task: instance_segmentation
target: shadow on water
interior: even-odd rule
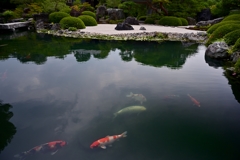
[[[14,136],[16,132],[16,127],[10,122],[9,121],[13,116],[13,112],[9,111],[12,107],[10,104],[5,104],[0,101],[0,133],[0,152],[10,143],[12,138],[13,138],[13,134]]]

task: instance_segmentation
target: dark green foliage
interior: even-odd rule
[[[70,27],[76,27],[78,29],[82,29],[86,28],[84,23],[80,18],[74,17],[67,17],[63,18],[60,22],[61,28],[66,29],[68,29]]]
[[[77,28],[75,27],[69,27],[68,30],[71,31],[77,31]]]
[[[155,24],[155,22],[154,18],[149,17],[148,16],[144,22],[146,24]]]
[[[210,36],[206,44],[209,45],[216,40],[224,37],[227,33],[231,32],[240,28],[240,24],[228,24],[221,26],[216,29]]]
[[[50,14],[49,17],[49,21],[55,23],[59,23],[60,22],[62,18],[67,17],[71,16],[70,15],[64,12],[54,12]]]
[[[71,8],[67,7],[68,8],[64,8],[60,10],[60,12],[64,12],[68,14],[70,14],[71,10]]]
[[[139,19],[137,20],[144,21],[145,21],[147,17],[148,16],[141,16],[137,18]]]
[[[240,57],[235,64],[234,66],[235,72],[240,73]],[[239,48],[237,49],[240,49],[240,45],[238,46]],[[240,43],[240,38],[239,40],[239,45]]]
[[[97,22],[92,16],[86,15],[81,15],[77,18],[79,18],[84,22],[85,26],[97,26]]]
[[[140,7],[140,5],[132,1],[127,1],[125,2],[124,2],[118,5],[118,8],[123,10],[123,13],[124,11],[126,17],[131,16],[136,17],[138,16],[138,12]]]
[[[88,11],[84,11],[83,10],[82,15],[87,15],[92,16],[95,20],[96,18],[96,14],[94,12]]]
[[[224,18],[223,21],[240,21],[240,14],[234,14],[230,15]]]
[[[240,38],[238,38],[238,39],[235,43],[233,47],[233,51],[235,51],[240,50]],[[239,63],[239,65],[240,65],[240,64]],[[240,66],[239,67],[240,69]]]
[[[228,24],[240,24],[240,21],[226,21],[224,22],[223,20],[222,22],[212,25],[207,31],[208,34],[212,34],[218,27]]]
[[[182,22],[179,18],[171,16],[166,16],[161,19],[160,20],[158,24],[160,25],[167,26],[181,26],[182,24]]]
[[[188,25],[188,21],[184,18],[178,18],[181,20],[182,24],[182,26],[187,26]]]
[[[225,41],[228,45],[234,45],[238,38],[240,38],[240,29],[230,32],[223,37]]]
[[[231,10],[229,14],[230,15],[236,14],[240,14],[240,10]]]
[[[125,20],[109,20],[108,23],[111,24],[116,24],[121,23]]]

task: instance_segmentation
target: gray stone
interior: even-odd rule
[[[134,30],[134,29],[130,24],[124,23],[118,23],[116,27],[115,26],[115,30]]]
[[[232,55],[231,53],[230,60],[235,63],[237,62],[237,61],[240,57],[240,51],[238,51],[234,52]]]
[[[124,13],[122,9],[118,9],[108,8],[107,10],[109,18],[109,20],[120,20],[125,18]]]
[[[207,21],[211,19],[212,15],[211,14],[211,10],[208,8],[204,9],[202,9],[201,12],[197,13],[197,22],[202,21]]]
[[[195,19],[191,17],[187,17],[188,25],[196,25],[196,20]]]
[[[139,25],[139,24],[138,20],[134,17],[129,16],[129,17],[126,18],[124,22],[129,24],[132,25]]]
[[[214,42],[213,44],[209,45],[206,51],[205,52],[205,56],[212,58],[219,59],[227,59],[229,58],[229,54],[227,53],[228,47],[228,45],[224,42]]]
[[[205,21],[201,21],[196,24],[197,27],[204,26],[212,25],[218,23],[222,21],[224,17],[219,17],[221,18],[217,18],[212,20]]]
[[[144,27],[140,27],[139,31],[140,30],[146,30],[146,28]]]
[[[96,13],[97,21],[99,21],[99,18],[104,17],[108,14],[106,6],[102,5],[100,6],[96,9]]]
[[[51,30],[60,30],[61,28],[60,24],[58,23],[56,23],[51,26]]]
[[[43,21],[41,20],[37,20],[35,24],[36,31],[37,30],[45,29],[45,26]]]

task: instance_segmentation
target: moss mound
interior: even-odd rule
[[[240,29],[238,29],[234,31],[228,33],[223,37],[225,41],[228,45],[234,45],[237,40],[240,36]]]
[[[226,22],[222,22],[212,25],[207,31],[208,34],[212,34],[218,27],[228,24],[240,24],[240,21],[224,21]]]
[[[84,11],[83,10],[82,15],[87,15],[92,16],[95,20],[96,18],[96,14],[94,12],[88,11]]]
[[[240,14],[232,14],[228,16],[223,19],[222,21],[240,21]]]
[[[97,26],[97,22],[92,16],[86,15],[81,15],[77,18],[79,18],[84,22],[85,26]]]
[[[240,38],[238,38],[233,47],[233,51],[235,51],[240,50]]]
[[[84,23],[80,18],[74,17],[67,17],[63,18],[60,22],[60,24],[61,28],[66,29],[68,29],[70,27],[76,27],[78,29],[82,29],[86,28]]]
[[[62,9],[58,12],[63,12],[69,14],[70,14],[71,10],[71,8],[64,8]]]
[[[182,22],[179,18],[171,16],[166,16],[162,18],[161,18],[159,22],[158,23],[159,25],[168,26],[181,26],[182,24]]]
[[[148,17],[147,17],[144,22],[146,24],[155,24],[155,22],[154,18]]]
[[[240,28],[240,24],[228,24],[221,26],[216,29],[210,36],[206,44],[208,45],[212,43],[214,41],[218,39],[223,38],[226,34],[239,29]]]
[[[188,21],[184,18],[178,18],[181,20],[182,24],[182,26],[188,26]]]
[[[49,17],[49,21],[55,23],[59,23],[61,20],[62,19],[65,17],[70,17],[70,15],[64,12],[54,12],[50,14]]]

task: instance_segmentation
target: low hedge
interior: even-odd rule
[[[240,14],[232,14],[228,16],[223,19],[222,21],[240,21]]]
[[[235,51],[240,50],[240,38],[238,38],[233,47],[233,51]]]
[[[84,22],[85,26],[97,26],[97,22],[92,16],[86,15],[81,15],[77,18],[79,18]]]
[[[240,28],[240,24],[228,24],[221,26],[216,29],[210,36],[206,44],[208,45],[215,41],[216,40],[224,37],[226,34],[235,30],[238,30]]]
[[[95,20],[96,18],[96,14],[94,12],[88,11],[84,11],[83,10],[82,15],[87,15],[92,16]]]
[[[60,24],[61,28],[66,29],[68,29],[70,27],[76,27],[78,29],[82,29],[86,28],[84,23],[80,18],[74,17],[67,17],[63,18],[60,22]]]
[[[182,24],[182,26],[188,26],[188,21],[184,18],[178,18],[181,20]]]
[[[240,24],[240,21],[227,21],[223,22],[222,20],[222,22],[212,25],[207,31],[208,34],[212,34],[218,27],[228,24]]]
[[[171,16],[166,16],[162,18],[161,18],[158,24],[160,25],[167,26],[181,26],[182,24],[182,22],[179,18]]]
[[[154,18],[148,17],[147,17],[144,22],[146,24],[155,24],[155,22]]]
[[[55,23],[59,23],[61,20],[62,19],[65,17],[70,17],[70,15],[64,12],[54,12],[50,14],[49,17],[49,21]]]
[[[240,36],[240,29],[238,29],[234,31],[228,33],[223,37],[225,42],[229,45],[234,45],[237,40]]]

